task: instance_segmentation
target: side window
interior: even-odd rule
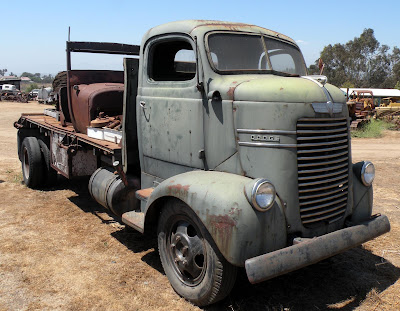
[[[191,80],[195,77],[196,71],[196,65],[195,54],[190,43],[186,41],[181,40],[179,41],[167,41],[156,43],[150,48],[149,59],[149,78],[155,81],[184,81]]]

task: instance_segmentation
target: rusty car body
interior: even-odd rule
[[[54,169],[65,176],[91,175],[88,189],[95,200],[121,217],[123,222],[141,232],[157,232],[161,261],[172,286],[181,296],[202,307],[227,297],[235,281],[237,267],[245,267],[250,282],[257,283],[314,263],[372,239],[391,230],[386,215],[372,215],[374,166],[368,161],[352,164],[350,142],[350,119],[344,94],[321,76],[308,76],[302,54],[294,41],[285,35],[252,25],[214,21],[189,21],[171,22],[151,29],[144,35],[141,47],[106,43],[67,42],[67,61],[66,83],[58,88],[59,100],[55,116],[24,114],[15,125],[19,130],[19,151],[25,183],[33,188],[41,186]],[[70,52],[83,52],[125,54],[136,56],[124,60],[124,73],[100,71],[72,71],[70,61]],[[103,124],[105,114],[114,122],[122,120],[120,143],[105,140],[108,126],[93,128],[94,124]],[[35,153],[38,146],[49,163],[45,176]]]

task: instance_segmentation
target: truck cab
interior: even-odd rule
[[[253,25],[214,21],[190,21],[172,22],[152,28],[144,35],[139,51],[130,53],[140,58],[125,58],[122,110],[122,139],[114,150],[84,136],[97,115],[90,115],[84,120],[73,114],[84,108],[87,115],[90,81],[88,75],[80,73],[85,86],[77,84],[73,74],[67,75],[67,85],[63,92],[70,94],[62,106],[65,126],[70,122],[75,123],[73,146],[85,146],[92,165],[89,189],[94,199],[121,216],[123,222],[141,232],[157,232],[160,256],[166,275],[177,293],[199,306],[208,305],[226,297],[235,283],[237,267],[245,267],[250,282],[257,283],[314,263],[381,235],[391,229],[387,217],[372,214],[374,165],[367,161],[353,164],[351,159],[349,114],[344,94],[322,76],[308,76],[304,59],[296,43],[285,35]],[[58,144],[51,144],[50,149],[56,149],[61,142],[72,164],[76,155],[68,146],[69,133],[57,136]],[[103,79],[96,89],[113,88]],[[17,125],[23,128],[30,119],[25,117]],[[109,100],[106,105],[121,105],[120,101]],[[85,153],[80,152],[79,163],[86,161]],[[104,76],[105,72],[96,72],[97,77]],[[58,151],[50,151],[54,160]],[[53,169],[58,167],[51,159]]]
[[[17,91],[17,89],[15,85],[9,84],[5,84],[1,85],[1,91],[4,92],[9,92],[13,93]]]

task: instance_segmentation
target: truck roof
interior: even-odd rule
[[[142,45],[151,37],[167,33],[184,33],[192,36],[197,35],[197,36],[202,35],[212,30],[249,32],[263,34],[283,39],[289,41],[297,46],[296,42],[289,37],[280,33],[261,27],[254,25],[242,23],[230,22],[225,21],[205,20],[184,20],[182,21],[178,21],[167,23],[154,27],[147,31],[143,38]]]

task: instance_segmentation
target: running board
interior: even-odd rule
[[[129,226],[142,233],[144,232],[144,214],[143,212],[139,212],[131,211],[123,214],[121,218],[124,223]]]
[[[146,189],[141,189],[137,191],[136,192],[136,198],[142,201],[147,202],[148,199],[152,193],[154,189],[155,188],[144,188]]]

